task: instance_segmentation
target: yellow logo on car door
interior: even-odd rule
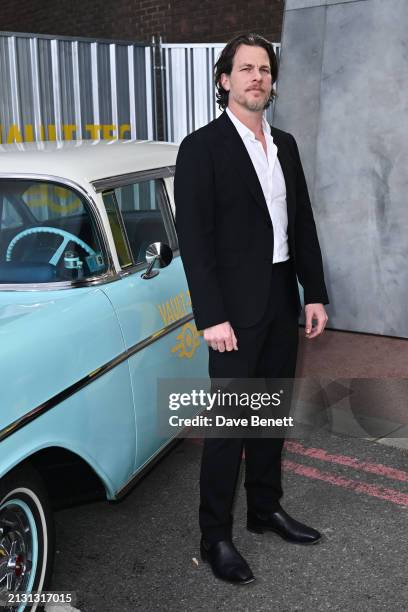
[[[192,358],[196,350],[200,344],[200,334],[197,330],[194,322],[189,322],[182,326],[180,333],[176,337],[178,343],[171,349],[173,353],[178,352],[178,356],[181,358]]]
[[[183,318],[191,312],[191,300],[189,291],[187,290],[169,298],[166,302],[157,305],[159,311],[164,325],[167,326],[171,323]],[[181,358],[192,358],[200,344],[200,336],[203,333],[197,331],[194,321],[189,321],[182,326],[176,337],[177,343],[172,347],[171,352],[177,354]]]

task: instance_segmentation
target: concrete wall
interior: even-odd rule
[[[280,71],[274,125],[292,133],[297,139],[307,177],[324,258],[331,304],[329,308],[330,326],[339,329],[408,337],[408,38],[408,1],[401,0],[286,0],[283,27]]]

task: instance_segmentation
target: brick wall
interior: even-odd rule
[[[114,2],[105,0],[56,0],[52,1],[38,0],[2,0],[0,15],[0,30],[7,31],[28,32],[79,37],[108,38],[146,42],[150,42],[153,35],[161,35],[164,42],[223,42],[239,33],[250,31],[256,32],[275,42],[280,41],[284,0],[241,0],[235,1],[223,0],[118,0]]]

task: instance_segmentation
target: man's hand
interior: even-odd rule
[[[306,337],[310,339],[318,336],[322,334],[328,320],[328,316],[322,303],[313,303],[305,305],[305,317],[306,321],[305,328],[305,333]],[[316,324],[313,328],[312,322],[316,319]]]
[[[203,332],[203,336],[209,347],[220,352],[238,350],[237,341],[236,337],[230,323],[228,321],[206,328]]]

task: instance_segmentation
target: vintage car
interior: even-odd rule
[[[194,323],[189,293],[178,248],[174,221],[173,178],[177,147],[171,144],[135,141],[39,142],[0,146],[0,369],[1,391],[0,430],[0,593],[43,591],[49,583],[52,570],[54,544],[53,509],[103,496],[110,500],[119,499],[174,441],[181,430],[165,436],[158,426],[157,381],[161,378],[206,376],[206,346]]]

